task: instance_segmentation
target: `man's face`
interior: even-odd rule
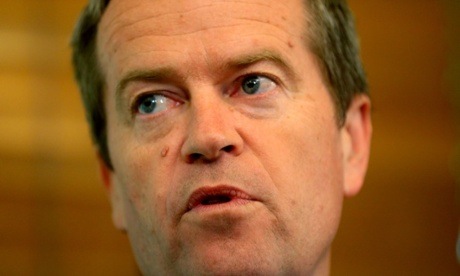
[[[98,55],[106,82],[105,99],[108,133],[108,143],[114,171],[103,168],[112,201],[114,221],[119,228],[126,229],[141,270],[146,274],[304,274],[327,270],[329,248],[338,226],[344,190],[348,189],[347,162],[345,157],[350,138],[346,130],[337,126],[333,102],[313,56],[306,46],[304,8],[301,0],[283,1],[273,0],[233,1],[189,0],[170,1],[162,0],[112,0],[101,22],[98,37]]]

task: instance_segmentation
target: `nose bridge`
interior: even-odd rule
[[[187,162],[193,162],[199,159],[203,159],[208,161],[218,158],[223,152],[232,153],[237,153],[241,147],[242,140],[235,127],[235,119],[231,107],[227,104],[222,96],[214,91],[208,90],[205,94],[203,90],[192,96],[190,102],[190,109],[186,137],[182,148],[181,153]]]
[[[218,97],[214,95],[202,95],[200,98],[196,97],[191,103],[190,132],[196,131],[200,134],[216,135],[224,131],[227,118],[228,120],[231,115],[228,109],[227,105],[223,100]]]

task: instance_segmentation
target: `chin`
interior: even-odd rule
[[[212,259],[211,260],[207,259],[207,260],[194,261],[193,264],[189,264],[182,266],[178,266],[180,270],[178,274],[183,275],[292,275],[294,274],[282,272],[282,269],[277,268],[273,267],[273,263],[260,263],[259,261],[242,259],[236,260],[235,259],[231,260],[224,259],[220,260]]]
[[[279,255],[279,250],[275,249],[260,248],[257,244],[253,243],[238,244],[233,241],[226,242],[210,245],[206,247],[195,248],[194,252],[185,252],[175,265],[178,269],[177,274],[182,275],[295,275],[300,273],[291,273],[295,271],[288,268],[293,266],[285,261],[280,253]],[[249,249],[248,245],[254,247]]]

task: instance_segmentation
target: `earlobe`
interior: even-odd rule
[[[117,179],[114,173],[106,164],[102,158],[98,155],[99,168],[103,183],[111,204],[112,210],[112,219],[114,224],[116,228],[123,231],[126,230],[126,225],[125,220],[123,203],[121,189],[120,184]]]
[[[364,95],[357,95],[352,101],[348,110],[344,125],[341,130],[344,168],[344,196],[353,196],[359,192],[363,184],[368,165],[370,150],[370,145],[372,133],[372,128],[370,111],[371,107],[369,96]]]

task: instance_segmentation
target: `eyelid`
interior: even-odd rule
[[[241,75],[236,79],[234,83],[234,87],[231,93],[229,93],[230,96],[240,92],[242,88],[241,87],[242,83],[246,78],[253,77],[263,77],[268,79],[273,82],[276,86],[276,87],[281,86],[283,86],[281,81],[280,78],[273,74],[265,72],[255,71],[251,71]],[[260,94],[254,94],[253,97]]]
[[[166,98],[171,101],[173,101],[177,104],[174,105],[176,106],[184,102],[183,101],[183,100],[173,93],[166,90],[159,90],[155,91],[147,91],[139,93],[135,96],[134,95],[133,99],[130,104],[130,112],[132,117],[135,117],[136,115],[149,116],[153,116],[157,115],[157,113],[147,114],[141,114],[138,110],[139,107],[141,102],[146,98],[152,96],[162,96]],[[157,112],[161,114],[163,112]]]
[[[240,82],[246,78],[253,76],[265,77],[276,83],[277,85],[281,83],[280,78],[273,74],[265,72],[253,71],[251,71],[240,76],[238,79]]]

